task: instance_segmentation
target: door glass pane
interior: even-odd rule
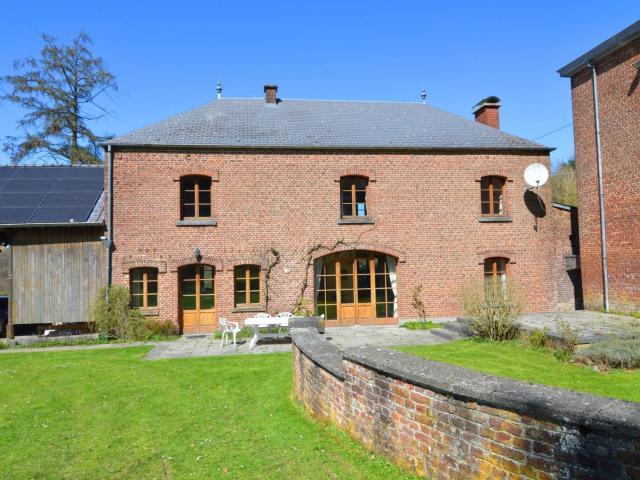
[[[342,304],[353,304],[354,302],[354,297],[353,290],[342,290],[341,293],[341,300]]]
[[[330,263],[325,265],[325,273],[328,275],[335,275],[336,271],[336,265],[335,261],[333,261]]]
[[[360,274],[365,273],[369,273],[369,263],[368,259],[359,258],[357,261],[357,273]]]
[[[201,295],[200,300],[200,309],[203,310],[213,309],[215,304],[214,301],[214,296],[212,295]]]
[[[194,296],[182,296],[181,299],[181,306],[183,310],[195,310],[196,308],[196,297]]]
[[[324,278],[326,287],[326,289],[332,290],[331,289],[335,290],[336,288],[336,277],[334,276],[329,276]]]
[[[181,288],[182,294],[187,295],[194,295],[196,292],[196,288],[195,281],[193,280],[185,280],[182,282],[182,286]]]
[[[386,304],[384,303],[377,303],[376,306],[376,317],[379,318],[387,318],[387,311]]]
[[[201,284],[200,289],[201,294],[213,294],[214,292],[214,281],[212,280],[201,280]]]
[[[341,278],[341,285],[343,290],[346,289],[352,289],[353,287],[353,275],[342,275]]]
[[[330,290],[326,291],[326,302],[329,303],[336,303],[337,301],[337,294],[335,290]]]
[[[335,305],[327,305],[326,308],[326,318],[332,320],[338,319],[337,318],[337,306]]]

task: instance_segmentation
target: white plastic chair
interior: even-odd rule
[[[236,339],[237,335],[241,330],[238,322],[231,322],[224,318],[219,318],[219,323],[222,328],[222,332],[221,347],[223,349],[226,343],[227,336],[231,334],[233,338],[233,344],[237,347]]]
[[[284,318],[288,319],[294,317],[294,315],[290,312],[281,312],[276,315],[276,318]],[[283,325],[279,326],[278,334],[286,334],[289,328],[288,321],[286,326]]]

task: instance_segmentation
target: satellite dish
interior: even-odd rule
[[[549,177],[549,171],[543,164],[535,163],[530,165],[525,169],[524,174],[524,178],[525,182],[529,187],[536,188],[541,186],[545,184]]]

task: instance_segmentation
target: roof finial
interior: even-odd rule
[[[222,85],[220,81],[219,80],[216,87],[217,97],[219,99],[221,99],[222,89]]]
[[[427,93],[426,92],[425,88],[422,88],[420,95],[421,100],[422,98],[422,103],[425,104],[426,104]]]

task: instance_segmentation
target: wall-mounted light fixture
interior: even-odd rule
[[[194,250],[194,255],[197,262],[200,262],[202,259],[202,255],[201,251],[199,247],[196,247],[195,252]]]

